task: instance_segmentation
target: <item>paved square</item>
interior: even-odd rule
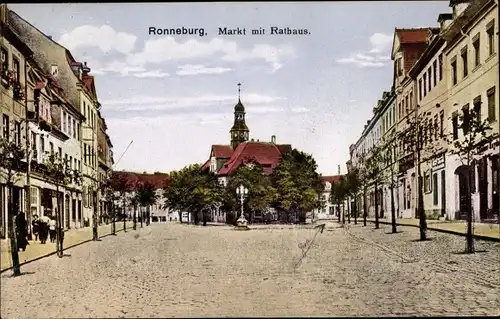
[[[320,234],[300,266],[295,270],[293,266],[301,254],[299,244],[314,236],[315,229],[256,229],[246,232],[237,232],[228,227],[207,227],[172,224],[147,227],[76,247],[65,252],[70,255],[61,259],[52,256],[21,267],[25,275],[16,278],[10,277],[10,271],[1,275],[1,318],[92,317],[160,317],[241,316],[330,316],[437,315],[497,315],[499,305],[499,280],[500,248],[498,243],[476,242],[477,249],[486,251],[472,255],[464,255],[453,253],[463,250],[465,239],[458,236],[429,232],[432,241],[423,243],[411,241],[418,237],[418,228],[399,227],[403,232],[396,234],[387,234],[389,225],[373,231],[373,225],[365,227],[353,226],[347,231],[332,223]]]

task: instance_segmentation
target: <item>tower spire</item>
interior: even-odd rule
[[[238,85],[238,99],[240,102],[241,90],[241,83],[236,84]]]

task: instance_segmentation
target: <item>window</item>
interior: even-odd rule
[[[444,111],[440,111],[440,137],[443,137],[444,135]]]
[[[438,61],[434,60],[433,65],[433,83],[435,87],[437,83],[437,62]]]
[[[439,129],[438,124],[438,117],[437,113],[434,117],[433,130],[434,136],[434,140],[437,140],[438,138]]]
[[[488,55],[490,56],[494,54],[495,52],[495,43],[494,26],[495,22],[494,20],[487,24],[487,31],[486,31],[488,39]]]
[[[411,90],[409,96],[409,100],[410,110],[414,109],[413,108],[413,93]]]
[[[408,94],[405,98],[405,114],[408,114],[410,112],[409,105],[409,99]]]
[[[398,104],[398,111],[399,119],[401,119],[402,115],[402,106],[400,101]]]
[[[84,159],[84,163],[87,164],[87,146],[84,142],[84,156],[83,154]]]
[[[480,34],[478,34],[475,38],[474,43],[473,41],[474,55],[474,68],[480,65]]]
[[[402,71],[402,58],[398,58],[396,61],[397,73],[398,76],[401,76],[403,72]]]
[[[64,154],[64,165],[67,166],[68,164],[68,154]]]
[[[426,74],[424,74],[423,79],[423,96],[425,97],[427,93],[427,79]]]
[[[82,161],[78,160],[78,170],[82,171],[81,170],[81,162]]]
[[[69,126],[70,124],[70,119],[69,114],[66,113],[66,117],[65,126],[66,132],[70,135],[71,135]]]
[[[438,176],[436,172],[435,174],[434,172],[432,181],[433,187],[433,203],[434,205],[438,205]]]
[[[428,78],[428,90],[430,93],[432,86],[432,71],[431,67],[429,67],[427,72]]]
[[[21,144],[21,126],[20,122],[16,121],[15,121],[14,125],[15,141],[19,147]]]
[[[440,54],[438,58],[439,75],[439,81],[443,80],[442,79],[442,77],[443,71],[442,73],[443,58],[443,54]]]
[[[481,111],[482,113],[481,106],[481,96],[477,96],[473,101],[473,109],[476,116],[477,121],[480,122],[481,120]]]
[[[495,87],[493,87],[487,91],[488,114],[488,119],[491,123],[492,122],[496,120],[496,114]]]
[[[432,191],[431,178],[431,174],[430,170],[429,170],[425,172],[424,177],[424,192],[427,193],[431,192]]]
[[[13,58],[13,70],[15,74],[14,73],[14,78],[17,84],[19,82],[20,78],[20,63],[18,59],[14,57]]]
[[[37,154],[36,155],[37,150],[37,135],[33,132],[31,132],[31,148],[33,152],[33,156],[36,160]]]
[[[451,68],[452,84],[455,85],[457,84],[457,64],[456,60],[453,60],[451,63]]]
[[[80,123],[77,123],[76,137],[78,141],[79,139],[80,141]]]
[[[72,132],[73,138],[76,138],[77,134],[76,136],[76,122],[73,118],[72,123]]]
[[[1,65],[3,70],[8,70],[8,53],[6,49],[2,48],[0,49]]]
[[[461,53],[462,64],[463,68],[463,77],[466,77],[468,74],[468,60],[467,51],[467,47],[465,47]]]
[[[422,79],[419,79],[418,87],[419,91],[419,102],[422,98]]]
[[[54,153],[54,146],[53,142],[49,142],[50,154],[53,155]]]
[[[58,147],[58,153],[59,159],[62,159],[62,148],[60,147]]]
[[[462,121],[462,130],[464,135],[468,134],[469,130],[470,116],[469,108],[469,104],[468,103],[462,107],[463,118]]]
[[[66,114],[63,110],[61,120],[62,121],[61,124],[62,130],[65,131],[65,127],[67,126],[65,126],[66,122],[65,124],[66,118]]]
[[[72,170],[73,168],[73,160],[72,156],[69,156],[69,166]]]
[[[456,110],[452,115],[452,120],[453,138],[454,140],[458,139],[458,114]]]

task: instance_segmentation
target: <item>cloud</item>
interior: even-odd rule
[[[135,35],[115,31],[110,25],[103,25],[99,27],[88,25],[83,25],[77,27],[71,31],[62,35],[58,42],[69,50],[73,50],[86,47],[99,47],[103,53],[108,53],[114,50],[123,54],[128,54],[134,49],[137,38]]]
[[[136,73],[133,73],[132,75],[139,78],[162,78],[171,76],[167,73],[162,72],[159,70],[152,70],[148,71]]]
[[[137,37],[131,34],[116,31],[109,25],[100,26],[82,25],[62,35],[59,42],[71,50],[78,50],[83,48],[96,47],[106,54],[115,51],[125,55],[110,64],[122,64],[129,67],[144,68],[151,64],[160,64],[171,61],[182,61],[198,59],[219,59],[223,61],[235,63],[252,60],[259,60],[267,62],[271,67],[271,72],[275,72],[283,66],[283,60],[288,57],[294,57],[295,53],[292,47],[288,45],[276,46],[265,44],[257,44],[248,49],[243,49],[235,42],[220,38],[213,38],[209,40],[201,39],[190,39],[186,41],[170,36],[145,39],[142,49],[138,50],[136,45]],[[106,65],[96,70],[96,74],[117,73],[110,66]],[[204,74],[222,73],[229,71],[224,68],[212,68]],[[121,72],[122,76],[130,73]],[[180,70],[181,74],[188,72]]]
[[[348,57],[336,59],[337,64],[351,64],[355,65],[360,68],[375,67],[381,67],[385,66],[386,62],[390,60],[390,51],[392,44],[393,36],[380,33],[374,33],[369,40],[371,45],[371,49],[367,51],[358,52],[350,54]]]
[[[310,111],[308,108],[302,107],[295,107],[297,108],[293,108],[290,110],[294,113],[306,113]]]
[[[179,69],[176,73],[177,75],[182,76],[190,75],[209,74],[220,74],[228,72],[233,70],[231,68],[217,67],[206,67],[203,65],[196,65],[188,64],[186,65],[182,65],[177,68]]]

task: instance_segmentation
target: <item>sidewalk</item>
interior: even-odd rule
[[[430,230],[445,232],[465,236],[466,234],[467,225],[466,221],[459,220],[449,221],[427,220],[427,228]],[[473,228],[474,236],[479,239],[484,239],[489,240],[500,241],[500,224],[473,223]],[[396,221],[397,225],[406,226],[419,227],[419,219],[397,219]],[[382,224],[391,224],[390,218],[383,218],[378,221]],[[374,223],[376,219],[372,218],[367,218],[367,221]],[[358,219],[358,223],[364,221],[362,219]],[[353,221],[351,218],[351,224]]]
[[[51,243],[48,241],[44,246],[39,242],[30,241],[28,246],[26,247],[26,251],[19,252],[19,259],[21,265],[56,253],[55,243]],[[66,249],[88,242],[92,240],[92,227],[84,227],[86,228],[72,229],[65,232],[63,246]],[[0,248],[1,258],[0,271],[2,272],[12,267],[12,261],[10,247],[10,240],[0,240]],[[107,225],[102,225],[98,227],[98,234],[100,238],[107,236],[111,234],[111,223]],[[123,231],[123,222],[116,222],[116,232]],[[127,222],[127,231],[132,230],[133,222]],[[137,227],[140,228],[140,223],[137,223]]]

